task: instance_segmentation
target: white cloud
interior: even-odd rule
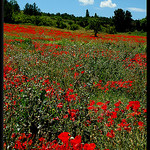
[[[100,4],[100,7],[108,7],[113,8],[117,6],[114,2],[113,4],[111,0],[104,0],[106,1],[102,1]]]
[[[94,0],[80,0],[78,1],[84,4],[82,5],[92,5],[94,2]]]
[[[146,10],[144,9],[131,7],[127,9],[131,10],[129,11],[141,12],[146,12]]]

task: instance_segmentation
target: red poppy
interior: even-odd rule
[[[79,77],[79,73],[77,72],[74,73],[74,76],[75,80],[78,75]]]
[[[114,111],[119,111],[119,108],[115,108]]]
[[[97,106],[98,104],[99,106],[105,104],[101,102],[97,102]]]
[[[106,135],[107,137],[114,138],[115,137],[115,133],[112,129],[110,133],[109,131]]]
[[[88,105],[92,106],[96,103],[95,102],[94,100],[90,100],[90,104]]]
[[[144,124],[141,120],[140,122],[139,120],[138,125],[142,127],[143,125],[144,127]]]
[[[119,107],[121,103],[121,101],[119,101],[113,105],[117,106],[115,107]]]
[[[86,109],[92,110],[96,107],[93,106],[90,106]]]
[[[61,141],[65,143],[68,142],[68,141],[70,137],[69,134],[71,133],[66,132],[62,132],[58,137]]]
[[[41,142],[45,140],[45,138],[41,137],[42,138],[39,138],[40,143]]]
[[[131,108],[133,109],[133,111],[137,111],[138,110],[140,106],[140,102],[138,101],[130,101],[126,108],[128,111],[130,107]]]
[[[101,108],[101,109],[106,110],[107,109],[107,105],[105,103]]]
[[[84,145],[83,149],[86,150],[94,150],[96,146],[95,143],[92,143],[88,144],[84,144]]]
[[[72,145],[74,149],[80,149],[81,143],[81,136],[79,135],[78,134],[75,138],[70,141],[70,142]]]
[[[62,108],[63,107],[63,103],[59,103],[57,106],[58,108]]]
[[[16,135],[14,132],[11,137],[14,138]]]

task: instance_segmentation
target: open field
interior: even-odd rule
[[[43,27],[24,25],[4,24],[4,149],[17,149],[21,150],[26,149],[59,150],[131,150],[135,149],[146,150],[147,144],[147,109],[146,107],[147,103],[146,99],[147,89],[147,57],[146,55],[147,45],[146,37],[142,36],[136,36],[101,34],[96,37],[90,34],[60,30],[48,27]]]

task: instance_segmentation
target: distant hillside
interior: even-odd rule
[[[27,3],[24,8],[24,10],[20,10],[20,8],[18,4],[17,5],[17,1],[13,0],[7,1],[9,0],[4,0],[4,22],[7,23],[24,24],[28,24],[40,26],[48,26],[55,27],[63,29],[76,30],[87,30],[92,29],[96,32],[100,31],[108,33],[113,34],[117,32],[132,32],[134,31],[147,32],[147,17],[140,20],[134,20],[133,21],[131,12],[127,11],[126,12],[121,9],[115,10],[114,12],[114,16],[109,18],[107,17],[101,17],[96,14],[96,12],[94,16],[90,16],[89,13],[88,8],[85,13],[85,17],[77,17],[72,14],[62,13],[64,14],[56,13],[57,14],[49,13],[41,12],[41,11],[35,3],[31,4]],[[92,19],[97,20],[98,23],[94,25],[95,24],[91,25]],[[119,18],[120,14],[122,17],[122,19]],[[95,27],[92,26],[97,26],[97,29],[94,29]]]

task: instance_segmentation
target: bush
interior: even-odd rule
[[[113,34],[117,33],[115,27],[116,26],[112,26],[108,25],[106,27],[102,26],[102,32],[108,33],[109,34]]]
[[[61,28],[62,29],[67,28],[67,25],[63,23],[65,22],[63,22],[61,17],[58,17],[56,22],[56,26],[57,28]]]
[[[42,17],[36,17],[36,25],[43,26],[54,26],[54,23],[52,21],[50,17],[44,16],[40,16]]]
[[[26,15],[22,13],[14,14],[13,12],[12,19],[15,23],[31,24],[42,26],[54,26],[54,23],[53,23],[51,18],[46,16],[34,16]]]
[[[67,28],[67,25],[65,23],[61,22],[60,27],[62,29]]]
[[[115,26],[110,26],[106,29],[108,29],[107,33],[111,34],[115,34],[116,32]]]
[[[74,22],[70,21],[67,23],[71,26],[73,23]]]
[[[24,13],[19,13],[17,14],[13,13],[12,18],[12,19],[14,22],[15,23],[23,23],[36,24],[36,17],[35,16],[31,16],[23,14]]]
[[[70,30],[78,30],[79,28],[80,27],[76,24],[73,24],[70,26]]]

